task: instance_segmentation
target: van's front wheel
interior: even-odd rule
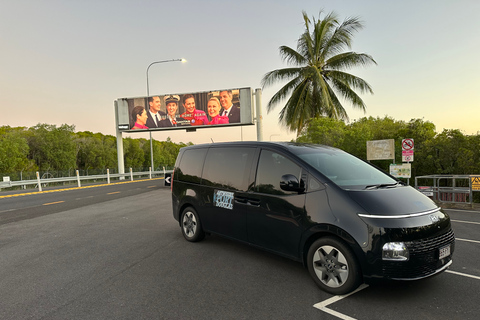
[[[361,280],[361,275],[357,261],[353,253],[348,246],[338,239],[331,237],[327,237],[319,239],[312,244],[309,250],[307,258],[308,268],[310,274],[318,286],[323,290],[332,294],[339,295],[345,294],[350,292],[357,288]]]
[[[183,210],[181,217],[181,225],[182,233],[186,240],[193,242],[204,240],[205,234],[202,228],[200,220],[195,210],[191,207],[188,207]]]

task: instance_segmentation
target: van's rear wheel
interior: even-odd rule
[[[319,239],[312,244],[309,250],[307,258],[308,268],[310,274],[318,286],[323,290],[332,294],[339,295],[345,294],[351,292],[359,286],[361,279],[361,275],[358,263],[353,253],[349,247],[341,241],[332,237],[327,237]]]
[[[195,210],[191,207],[188,207],[183,210],[181,217],[181,225],[182,233],[186,240],[193,242],[204,240],[205,234],[202,228],[200,220]]]

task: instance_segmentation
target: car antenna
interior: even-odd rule
[[[211,140],[213,144],[214,142],[213,138],[212,137]]]

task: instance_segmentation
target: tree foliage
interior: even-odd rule
[[[24,130],[26,128],[11,128],[8,126],[0,127],[0,172],[21,171],[34,167],[34,163],[28,158],[29,150],[29,146],[25,137]]]
[[[381,118],[365,117],[347,125],[341,120],[326,118],[319,118],[310,120],[297,139],[296,142],[317,143],[337,147],[355,155],[360,158],[366,159],[366,142],[372,140],[395,139],[395,161],[400,164],[402,160],[401,145],[402,139],[413,138],[415,143],[414,158],[412,165],[412,176],[439,174],[480,174],[480,135],[467,136],[459,130],[445,130],[437,134],[433,123],[419,119],[413,119],[408,122],[398,121],[388,117]],[[378,166],[388,172],[391,160],[373,161]]]
[[[35,161],[40,170],[58,170],[72,168],[76,168],[76,153],[77,149],[74,139],[74,133],[75,127],[65,124],[57,128],[55,125],[39,124],[28,130],[27,139],[30,150],[29,158]]]
[[[10,175],[16,172],[39,171],[66,171],[72,174],[77,169],[86,173],[94,171],[104,172],[108,169],[117,170],[117,143],[115,136],[89,132],[75,132],[75,127],[66,124],[59,126],[44,124],[39,124],[30,128],[21,127],[13,128],[6,126],[0,127],[0,174]],[[124,138],[124,163],[126,168],[130,167],[137,171],[147,170],[151,166],[150,149],[150,142],[145,139]],[[172,168],[180,148],[187,145],[183,143],[173,143],[169,137],[166,141],[153,141],[155,170],[160,170],[164,167],[168,169]]]
[[[287,46],[281,46],[279,50],[283,60],[293,67],[274,70],[265,74],[262,80],[262,86],[266,87],[279,82],[288,81],[272,98],[267,105],[268,112],[285,99],[287,104],[281,109],[279,116],[280,123],[284,124],[290,131],[296,131],[298,136],[306,124],[312,119],[323,117],[344,120],[348,119],[347,113],[342,104],[342,100],[350,102],[354,108],[365,110],[366,106],[355,90],[361,93],[373,93],[369,84],[364,80],[345,71],[354,67],[377,64],[370,55],[345,50],[351,48],[352,37],[355,32],[364,27],[358,18],[347,18],[341,23],[335,13],[327,13],[323,19],[319,18],[310,20],[307,14],[303,12],[305,31],[299,38],[297,42],[297,51]]]
[[[92,133],[87,131],[77,133],[75,141],[77,145],[77,167],[85,169],[91,168],[100,169],[114,168],[117,167],[117,159],[116,138],[113,136],[106,136],[99,133]]]
[[[434,123],[420,119],[413,119],[408,122],[395,120],[389,117],[380,118],[365,117],[348,124],[341,120],[324,117],[309,120],[296,141],[300,142],[322,144],[339,148],[366,160],[366,143],[370,140],[394,139],[396,148],[395,158],[397,163],[401,163],[401,140],[407,138],[413,138],[415,142],[414,161],[412,165],[412,176],[439,174],[480,174],[480,135],[464,135],[460,130],[448,129],[436,134]],[[75,169],[86,171],[113,169],[117,168],[117,154],[116,137],[99,133],[85,132],[74,132],[74,127],[67,125],[57,126],[44,124],[39,124],[30,128],[20,127],[12,128],[8,126],[0,127],[0,174],[9,175],[15,172],[26,172],[39,170],[46,171],[64,170],[73,173]],[[148,170],[151,164],[150,151],[150,142],[145,139],[124,138],[124,162],[126,168],[131,167],[135,170]],[[169,169],[173,166],[180,148],[192,144],[174,143],[168,137],[166,141],[153,141],[155,170]],[[387,171],[391,160],[380,160],[373,163]]]

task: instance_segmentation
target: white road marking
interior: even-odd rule
[[[341,300],[362,290],[368,287],[368,285],[364,284],[362,284],[359,288],[352,292],[348,294],[344,295],[335,296],[331,298],[324,301],[318,303],[313,306],[314,307],[322,311],[330,314],[340,319],[345,320],[356,320],[356,319],[338,312],[327,308],[327,306]]]
[[[471,275],[467,274],[454,271],[451,270],[447,270],[444,272],[454,274],[462,276],[471,278],[475,279],[480,280],[480,277],[478,276]]]
[[[463,221],[459,220],[450,220],[453,222],[465,223],[472,224],[480,224],[480,222]]]
[[[442,210],[452,211],[470,213],[479,213],[479,211],[469,210],[453,209],[444,209]]]
[[[455,238],[456,241],[463,241],[468,242],[479,243],[480,245],[480,241],[474,240],[463,239],[459,238]]]

